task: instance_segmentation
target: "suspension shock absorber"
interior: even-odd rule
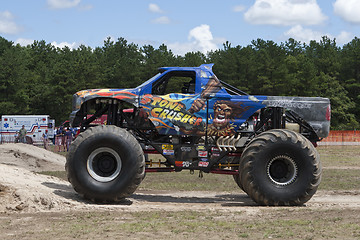
[[[272,124],[271,128],[274,129],[278,129],[282,128],[282,121],[283,109],[279,107],[275,107],[271,109],[273,110],[272,111],[271,124]]]

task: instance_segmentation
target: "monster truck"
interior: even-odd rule
[[[218,79],[212,71],[213,64],[204,64],[198,67],[161,67],[158,74],[134,89],[97,89],[80,91],[73,95],[73,110],[70,117],[72,127],[79,127],[81,132],[71,146],[67,156],[66,169],[68,178],[75,190],[85,198],[97,202],[116,202],[130,196],[137,188],[145,176],[145,172],[178,172],[186,169],[192,172],[198,169],[200,174],[207,173],[228,174],[232,175],[237,185],[249,195],[258,205],[301,205],[308,201],[316,191],[320,183],[322,171],[319,156],[315,148],[318,141],[328,136],[330,125],[330,102],[328,98],[310,97],[257,96],[248,94]],[[107,116],[106,125],[93,125],[94,120],[103,116]],[[148,154],[161,154],[160,160],[149,160]]]

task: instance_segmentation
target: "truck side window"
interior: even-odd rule
[[[160,79],[153,85],[152,92],[155,95],[164,95],[172,93],[176,93],[193,94],[195,93],[196,73],[192,71],[177,71],[179,72],[174,71],[169,73],[162,78]]]

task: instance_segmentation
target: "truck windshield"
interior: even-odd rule
[[[157,74],[145,82],[143,83],[139,86],[136,88],[140,88],[143,87],[147,85],[155,79],[160,75],[161,75],[161,73],[157,73]]]

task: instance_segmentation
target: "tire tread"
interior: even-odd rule
[[[319,155],[311,142],[302,135],[289,130],[281,129],[275,129],[263,133],[259,135],[250,142],[243,152],[241,162],[240,160],[239,177],[245,192],[256,202],[261,205],[276,206],[301,205],[308,201],[315,193],[320,183],[322,170]],[[311,182],[306,188],[301,195],[292,199],[284,201],[277,199],[274,197],[263,193],[260,188],[254,180],[254,178],[257,173],[253,166],[257,158],[258,153],[266,149],[269,145],[274,144],[279,141],[290,141],[298,147],[302,149],[311,160],[311,165],[314,170]]]

